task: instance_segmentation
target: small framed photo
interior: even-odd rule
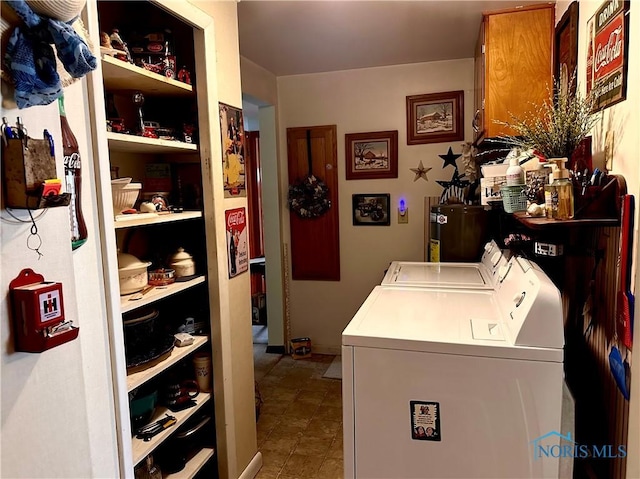
[[[448,92],[408,96],[406,97],[407,121],[407,145],[464,141],[464,91],[452,91]]]
[[[346,180],[394,178],[398,178],[398,130],[386,131],[363,133],[345,134]]]
[[[390,194],[354,194],[352,196],[353,226],[390,226]]]

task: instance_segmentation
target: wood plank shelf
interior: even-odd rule
[[[202,218],[202,212],[198,211],[187,211],[180,213],[157,214],[153,213],[143,213],[128,215],[118,215],[115,219],[114,225],[115,229],[144,226],[195,219]]]
[[[191,96],[194,94],[192,85],[172,79],[163,76],[144,69],[133,64],[120,60],[106,54],[102,56],[102,68],[105,88],[108,90],[138,90],[150,95],[169,96]]]
[[[163,475],[163,479],[192,479],[204,466],[215,453],[214,448],[203,448],[194,455],[186,464],[183,470],[176,473]]]
[[[132,439],[133,462],[134,466],[141,462],[147,456],[159,445],[182,425],[186,420],[192,416],[207,403],[212,396],[210,393],[201,393],[193,400],[196,402],[195,406],[185,410],[177,412],[171,412],[168,408],[162,407],[157,408],[153,418],[150,422],[154,422],[168,414],[173,416],[178,420],[176,424],[172,426],[152,437],[150,441],[145,441],[134,436]]]
[[[146,154],[158,153],[159,154],[165,153],[167,154],[183,152],[197,152],[198,148],[197,144],[192,144],[179,141],[159,139],[113,132],[107,132],[107,137],[110,150],[116,151]]]
[[[130,392],[167,369],[195,351],[197,349],[208,342],[210,339],[206,336],[196,336],[193,344],[183,347],[174,347],[169,357],[163,361],[147,369],[127,375],[127,390]]]
[[[529,216],[524,212],[517,212],[512,215],[516,219],[522,224],[532,230],[550,230],[557,231],[569,228],[592,227],[620,226],[620,221],[616,218],[587,218],[581,219],[559,220],[549,219],[545,217],[533,217]]]
[[[157,286],[142,297],[142,299],[136,300],[131,300],[133,294],[121,296],[121,313],[129,312],[141,307],[151,304],[157,301],[191,288],[205,282],[205,276],[198,276],[188,281],[177,281],[171,284],[164,286]]]

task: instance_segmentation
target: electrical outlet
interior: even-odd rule
[[[408,208],[405,208],[404,210],[404,214],[401,214],[400,212],[400,208],[398,208],[398,224],[406,224],[408,223],[409,217]]]
[[[606,134],[604,151],[605,159],[605,165],[606,171],[611,171],[613,168],[614,139],[614,132],[609,130]]]

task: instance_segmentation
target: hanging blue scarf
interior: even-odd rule
[[[4,60],[14,82],[16,103],[20,109],[32,106],[50,104],[62,95],[62,88],[56,68],[56,61],[51,43],[55,45],[58,57],[67,72],[74,78],[80,78],[97,67],[97,60],[83,40],[78,35],[70,24],[61,21],[40,16],[33,12],[24,0],[5,0],[25,23],[24,27],[16,27],[9,40]]]

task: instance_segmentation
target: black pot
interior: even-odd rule
[[[213,442],[215,435],[214,426],[214,422],[210,414],[201,414],[192,418],[161,447],[161,454],[157,455],[162,471],[166,473],[175,473],[183,470],[188,460],[198,451],[204,447],[209,446],[213,446]]]

